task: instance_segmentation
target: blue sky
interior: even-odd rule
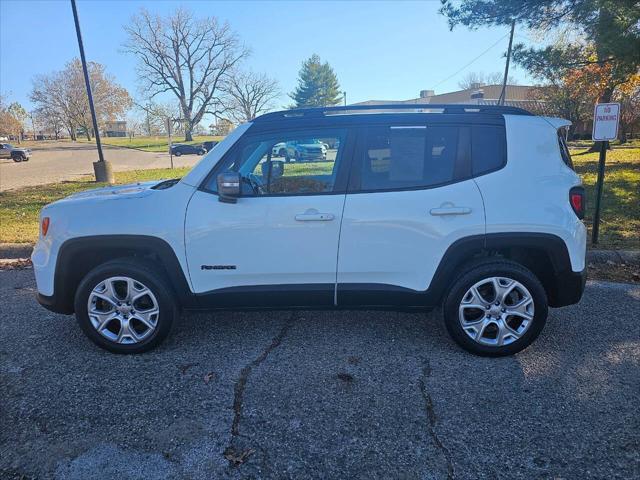
[[[506,27],[471,31],[460,26],[450,33],[445,18],[438,14],[439,1],[318,2],[312,1],[213,2],[209,1],[115,1],[77,0],[87,59],[102,63],[132,95],[136,95],[135,59],[121,51],[125,36],[122,26],[142,7],[161,13],[169,13],[181,4],[202,15],[214,15],[228,22],[253,53],[244,64],[254,71],[267,73],[279,81],[284,94],[277,106],[289,104],[286,94],[294,89],[301,62],[315,52],[333,66],[349,103],[372,99],[406,99],[416,97],[421,89],[434,89],[439,93],[456,90],[458,81],[469,71],[490,73],[503,70],[508,39]],[[61,69],[66,62],[79,54],[69,0],[34,1],[0,0],[0,91],[12,101],[17,100],[28,109],[32,106],[28,98],[33,75]],[[521,83],[532,82],[523,70],[513,67],[510,73]],[[453,74],[496,42],[494,47],[457,75]],[[524,32],[516,31],[516,41],[527,41]]]

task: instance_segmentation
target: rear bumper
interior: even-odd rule
[[[556,288],[554,293],[549,298],[549,305],[552,307],[562,307],[578,303],[582,297],[585,288],[587,272],[586,268],[579,272],[568,271],[562,272],[556,275]]]

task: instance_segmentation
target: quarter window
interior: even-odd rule
[[[286,133],[267,135],[249,139],[226,158],[217,172],[230,171],[240,172],[242,179],[242,196],[289,195],[327,193],[333,191],[346,137],[345,131],[312,131],[296,134]],[[216,192],[216,178],[210,178],[206,189]]]
[[[472,128],[472,172],[474,176],[481,175],[490,171],[496,170],[504,166],[506,159],[506,145],[504,127],[499,126],[481,125],[474,125]]]

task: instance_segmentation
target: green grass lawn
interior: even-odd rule
[[[105,184],[97,183],[88,178],[74,181],[68,181],[45,185],[21,188],[0,193],[0,243],[6,242],[13,243],[34,243],[37,239],[39,232],[39,212],[43,206],[54,201],[77,192],[107,185]],[[121,172],[115,173],[116,183],[123,184],[141,181],[175,178],[183,176],[188,172],[189,168],[177,168],[175,169],[158,169]]]
[[[619,248],[640,249],[640,148],[615,148],[608,152],[607,158],[599,248]],[[88,179],[64,182],[34,187],[28,187],[0,193],[0,242],[34,243],[38,235],[38,217],[40,209],[46,204],[76,192],[102,186]],[[585,220],[587,225],[591,226],[595,201],[595,185],[597,173],[598,153],[579,155],[587,149],[573,149],[572,154],[576,170],[582,177],[587,193],[587,214]],[[132,171],[116,173],[116,183],[126,183],[184,176],[189,168]],[[317,163],[285,164],[286,175],[329,175],[333,166],[333,162],[318,162]]]
[[[102,144],[127,148],[133,148],[150,152],[168,152],[168,138],[165,136],[154,136],[150,137],[144,136],[138,136],[130,139],[127,137],[105,137],[101,139]],[[217,136],[194,136],[194,140],[190,142],[184,142],[182,136],[172,137],[173,143],[190,144],[199,144],[205,141],[219,141],[225,137]],[[78,139],[82,142],[87,142],[87,139]]]
[[[601,218],[599,248],[617,248],[640,249],[640,147],[633,148],[614,148],[607,152]],[[587,210],[585,219],[591,234],[591,228],[596,200],[596,185],[599,154],[595,153],[584,154],[587,149],[572,149],[571,153],[576,171],[582,178],[587,193]]]

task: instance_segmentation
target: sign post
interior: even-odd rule
[[[166,122],[168,137],[168,142],[170,158],[171,168],[172,170],[174,167],[173,163],[172,144],[172,134],[171,130],[172,124],[172,119],[167,117]]]
[[[595,105],[592,138],[595,141],[601,141],[601,146],[599,156],[598,172],[596,190],[596,203],[593,221],[592,238],[592,244],[596,245],[598,241],[603,185],[605,169],[606,153],[608,146],[608,141],[617,139],[620,111],[620,103],[602,103]]]

